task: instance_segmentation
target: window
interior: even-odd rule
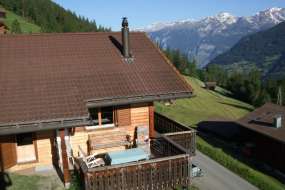
[[[97,107],[96,109],[94,108],[95,109],[91,109],[89,110],[91,121],[92,119],[92,125],[99,125],[99,115],[98,117],[99,113]]]
[[[21,146],[34,144],[33,143],[32,133],[24,133],[26,134],[21,134],[17,135],[17,146]]]
[[[102,121],[102,125],[115,123],[113,121],[113,107],[107,107],[105,108],[101,108],[101,115]]]
[[[16,151],[17,155],[17,162],[20,163],[25,163],[27,162],[36,161],[37,159],[35,147],[33,140],[33,133],[24,133],[26,134],[21,134],[17,135],[17,147]]]
[[[89,126],[85,128],[91,130],[95,128],[104,127],[114,127],[114,108],[112,107],[106,107],[102,108],[93,108],[89,109],[90,117],[92,121],[92,126]]]

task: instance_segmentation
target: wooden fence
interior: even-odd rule
[[[192,129],[183,125],[168,118],[156,112],[155,111],[154,121],[155,131],[162,134],[166,133],[170,133],[186,131],[191,131]]]
[[[195,153],[195,138],[196,132],[190,128],[186,127],[163,116],[156,113],[155,116],[155,128],[158,133],[157,138],[151,140],[151,152],[152,156],[150,160],[129,163],[116,165],[107,166],[88,169],[81,159],[76,159],[77,167],[81,174],[84,179],[85,190],[172,190],[177,187],[187,186],[188,188],[191,183],[191,167],[192,165],[191,158]]]
[[[111,166],[106,168],[102,167],[94,170],[95,171],[90,171],[85,174],[85,186],[87,190],[165,190],[169,190],[179,186],[190,186],[190,181],[191,163],[188,155],[179,155],[170,157],[151,160],[137,163],[133,164],[121,165],[113,167]]]
[[[177,144],[183,147],[187,153],[191,156],[194,156],[196,151],[196,131],[192,129],[174,121],[160,114],[156,113],[155,114],[155,119],[154,117],[155,123],[155,130],[159,133],[164,134],[164,136],[168,138],[168,141],[170,141],[174,144]]]

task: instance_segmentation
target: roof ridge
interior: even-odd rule
[[[112,32],[75,32],[57,33],[34,33],[16,34],[0,35],[0,38],[20,37],[35,36],[64,36],[71,35],[69,36],[76,35],[100,35],[113,34],[117,34],[122,33],[119,31],[116,31]],[[132,34],[143,34],[146,32],[137,31],[133,31],[135,32],[129,32]]]

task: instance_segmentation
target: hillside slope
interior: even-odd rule
[[[210,91],[203,88],[203,83],[197,79],[189,77],[186,78],[191,85],[194,89],[194,97],[189,99],[176,100],[173,105],[167,106],[161,103],[156,103],[156,111],[160,113],[176,120],[188,126],[194,125],[203,120],[213,117],[220,117],[232,119],[236,119],[243,116],[254,108],[250,105],[242,102],[225,96],[226,91],[218,87],[216,92]]]
[[[30,22],[26,19],[19,16],[10,11],[7,11],[6,9],[6,14],[5,24],[9,27],[7,28],[11,28],[11,26],[14,20],[17,20],[20,24],[21,29],[23,33],[37,33],[41,32],[41,28],[35,24],[34,24]]]
[[[245,71],[255,67],[262,71],[263,75],[267,77],[272,77],[277,78],[285,76],[285,22],[284,22],[268,30],[251,35],[240,40],[232,49],[225,53],[215,58],[210,64],[216,64],[223,65],[224,68],[228,70],[238,70]]]
[[[82,32],[109,31],[109,28],[105,28],[101,26],[98,26],[94,20],[90,20],[84,17],[78,15],[73,12],[62,7],[53,1],[49,0],[22,0],[24,1],[16,0],[0,0],[0,4],[6,9],[9,10],[18,15],[21,15],[41,27],[43,32],[56,32],[60,33],[63,32]]]

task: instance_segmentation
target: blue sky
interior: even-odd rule
[[[285,0],[53,0],[62,6],[75,12],[80,15],[87,17],[91,19],[95,19],[97,23],[108,27],[112,27],[113,30],[119,30],[120,28],[121,18],[125,16],[129,18],[130,28],[138,28],[143,27],[155,22],[163,22],[187,19],[198,19],[207,16],[217,15],[220,12],[229,12],[234,15],[239,16],[245,16],[252,15],[259,11],[272,7],[285,7]]]

